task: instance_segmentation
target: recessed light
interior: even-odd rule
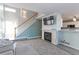
[[[73,21],[76,21],[76,16],[74,16],[73,19]]]

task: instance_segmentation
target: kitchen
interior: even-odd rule
[[[75,16],[67,20],[64,20],[63,22],[63,26],[61,30],[60,32],[59,30],[59,32],[60,36],[59,34],[60,38],[60,43],[73,48],[79,50],[79,23],[78,18],[79,17]]]
[[[63,18],[60,14],[56,13],[53,14],[43,17],[42,24],[42,39],[45,40],[49,41],[50,42],[55,45],[57,45],[61,44],[72,48],[75,49],[79,50],[79,24],[78,17],[73,17],[67,20],[68,19],[64,20]],[[49,20],[49,17],[53,19],[53,22],[52,20],[48,21],[47,20],[47,25],[45,19],[47,17]],[[56,16],[54,18],[50,16]],[[50,41],[50,39],[51,39],[51,40]]]

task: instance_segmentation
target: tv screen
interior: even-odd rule
[[[51,17],[43,18],[44,24],[45,25],[53,25],[54,23],[54,16],[49,16]]]
[[[50,16],[50,20],[54,20],[54,16]]]

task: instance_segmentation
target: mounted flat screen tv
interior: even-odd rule
[[[54,16],[50,16],[50,17],[43,18],[44,24],[45,25],[53,25],[54,24],[54,20],[55,20]]]

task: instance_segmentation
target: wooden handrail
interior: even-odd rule
[[[16,29],[23,25],[24,24],[29,20],[35,16],[37,16],[38,13],[35,13],[34,15],[29,18],[21,24],[16,27]]]
[[[38,15],[38,13],[35,13],[34,15],[29,18],[21,24],[16,27],[15,28],[15,35],[14,35],[16,39],[16,29],[23,25],[24,24],[29,20],[33,18],[33,17]]]

